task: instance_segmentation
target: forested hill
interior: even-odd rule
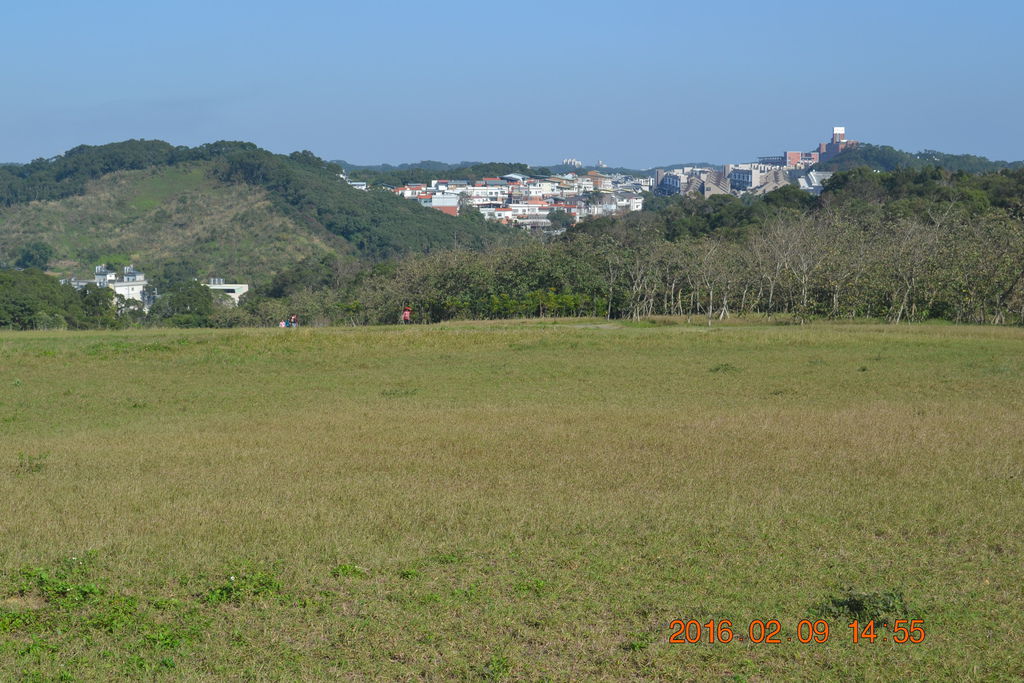
[[[1024,161],[993,161],[983,157],[966,154],[960,155],[948,154],[932,150],[926,150],[916,153],[910,153],[887,146],[881,146],[862,143],[854,147],[849,148],[828,161],[820,163],[814,168],[824,171],[843,171],[861,167],[865,167],[881,171],[893,171],[899,169],[920,169],[930,167],[939,168],[955,172],[960,171],[971,173],[985,173],[1008,169],[1024,168]]]
[[[13,262],[18,251],[29,243],[43,243],[53,250],[54,261],[72,270],[91,268],[97,258],[130,259],[152,271],[154,262],[167,263],[178,257],[195,257],[195,277],[225,269],[248,276],[325,250],[373,260],[452,246],[481,246],[501,236],[505,229],[476,217],[451,217],[385,192],[362,192],[347,185],[337,176],[343,169],[306,151],[280,156],[244,142],[217,142],[189,148],[158,141],[131,140],[99,146],[79,146],[53,159],[38,159],[28,164],[0,166],[0,262]],[[267,255],[276,243],[281,253]],[[203,257],[213,252],[222,253],[222,258]],[[230,244],[212,245],[218,237]]]

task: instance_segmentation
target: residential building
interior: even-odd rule
[[[73,278],[62,282],[70,284],[76,289],[82,289],[86,286],[91,284],[101,288],[108,288],[113,290],[116,296],[120,296],[127,300],[135,300],[141,302],[148,308],[149,303],[146,292],[147,282],[144,273],[134,269],[133,265],[125,266],[120,274],[115,270],[108,269],[106,265],[95,266],[93,279],[81,280]]]
[[[601,191],[613,189],[611,177],[593,170],[587,173],[585,177],[589,179],[592,185],[592,189]]]
[[[617,212],[641,210],[643,203],[640,193],[651,186],[652,180],[621,175],[607,175],[593,170],[583,175],[572,173],[549,177],[534,177],[512,173],[499,178],[489,177],[473,182],[442,179],[431,180],[429,184],[413,183],[391,189],[396,195],[418,201],[421,205],[453,215],[459,215],[459,207],[468,203],[477,208],[485,219],[532,228],[544,227],[547,214],[555,208],[564,210],[576,220],[588,215],[606,215]],[[589,196],[596,192],[610,196],[597,198]],[[587,201],[577,200],[582,196],[587,197]]]
[[[461,194],[450,192],[422,192],[415,197],[425,207],[435,209],[452,216],[458,216]]]

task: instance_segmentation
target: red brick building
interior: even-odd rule
[[[850,140],[846,140],[845,127],[834,127],[831,141],[826,143],[819,143],[818,152],[819,161],[827,161],[846,149],[858,145],[858,141]]]

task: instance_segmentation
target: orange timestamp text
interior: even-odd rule
[[[787,631],[779,620],[775,619],[749,621],[745,630],[735,627],[731,620],[710,620],[706,623],[692,618],[691,620],[673,620],[669,626],[671,632],[669,643],[678,644],[748,642],[756,644],[778,644],[795,641],[802,643],[827,643],[832,636],[829,621],[804,619],[797,622],[795,630]],[[892,642],[898,644],[915,644],[923,642],[926,636],[923,620],[895,619],[893,623],[883,622],[880,627],[889,633],[876,633],[876,623],[873,619],[863,622],[855,620],[847,625],[852,643]]]

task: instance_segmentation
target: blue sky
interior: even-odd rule
[[[359,2],[307,0],[284,2],[54,0],[7,4],[0,27],[3,57],[0,162],[53,156],[73,146],[135,138],[158,139],[191,146],[220,139],[251,141],[278,153],[307,148],[322,157],[364,163],[440,160],[556,162],[566,156],[639,168],[688,160],[741,161],[790,149],[808,150],[830,135],[832,125],[845,125],[850,138],[916,151],[927,148],[1013,160],[1024,159],[1024,138],[1017,132],[1024,117],[1024,51],[1019,46],[1024,4],[1016,0],[805,2],[616,2],[534,1]]]

